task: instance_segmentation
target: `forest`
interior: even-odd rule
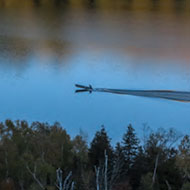
[[[51,125],[47,123],[35,122],[30,124],[25,121],[15,121],[8,120],[0,123],[0,189],[3,190],[59,190],[180,190],[186,190],[190,189],[190,135],[181,135],[173,129],[166,130],[162,128],[156,130],[152,130],[148,127],[144,126],[144,131],[143,138],[138,138],[134,128],[131,124],[128,125],[124,134],[120,141],[113,146],[104,126],[95,134],[91,142],[87,141],[86,135],[82,133],[72,138],[63,127],[58,122]]]

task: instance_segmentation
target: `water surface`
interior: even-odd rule
[[[81,1],[71,0],[66,2],[56,1],[32,1],[0,0],[0,87],[1,91],[0,100],[0,119],[24,119],[30,122],[38,120],[52,123],[58,120],[72,136],[76,135],[81,129],[89,134],[89,140],[103,123],[114,142],[120,139],[128,124],[132,123],[139,134],[141,134],[143,123],[147,123],[153,128],[162,127],[166,128],[173,127],[184,133],[188,133],[190,124],[190,104],[149,98],[97,93],[89,94],[75,94],[74,83],[91,84],[95,87],[99,87],[150,90],[159,89],[190,91],[190,40],[189,36],[190,30],[190,4],[185,1],[169,0],[165,1],[147,0],[141,0],[127,1],[123,0],[111,1],[106,0],[88,1]]]

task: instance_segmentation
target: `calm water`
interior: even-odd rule
[[[91,84],[95,87],[138,89],[169,89],[190,91],[190,23],[190,4],[183,0],[132,0],[98,0],[93,2],[73,0],[63,3],[44,0],[40,1],[20,0],[0,0],[0,120],[2,121],[7,118],[14,119],[24,119],[30,121],[47,121],[51,123],[58,121],[63,125],[72,136],[76,135],[81,129],[89,134],[89,141],[103,123],[114,142],[119,140],[129,123],[133,124],[138,133],[141,134],[143,124],[146,123],[153,128],[162,127],[166,128],[173,127],[184,133],[189,133],[190,121],[190,104],[157,99],[97,93],[87,94],[74,94],[74,83],[85,84]]]

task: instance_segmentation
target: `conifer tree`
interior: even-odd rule
[[[91,143],[89,150],[89,157],[90,163],[92,167],[96,166],[100,166],[103,162],[104,164],[105,156],[105,149],[108,156],[109,160],[110,161],[113,157],[113,149],[110,143],[110,138],[109,138],[105,129],[103,125],[101,129],[101,130],[96,132],[95,136]]]
[[[132,167],[135,161],[135,159],[138,153],[139,141],[137,137],[136,136],[135,131],[131,124],[129,124],[129,127],[128,125],[127,130],[123,137],[122,145],[123,152],[125,159],[125,167],[127,174],[129,171]]]
[[[116,159],[120,159],[120,160],[124,161],[125,159],[123,151],[123,148],[119,142],[117,144],[116,142],[115,153],[114,151],[115,157]]]

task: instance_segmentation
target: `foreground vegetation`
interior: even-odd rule
[[[18,189],[25,190],[36,190],[41,189],[52,190],[56,189],[63,190],[123,190],[177,190],[181,189],[183,190],[190,189],[190,138],[188,135],[184,136],[180,136],[173,129],[168,130],[160,129],[156,131],[145,130],[144,137],[140,140],[136,135],[132,125],[128,126],[124,135],[121,143],[117,143],[115,149],[111,146],[109,138],[104,127],[95,134],[94,138],[89,146],[82,134],[77,136],[72,140],[64,128],[58,123],[51,125],[45,123],[35,122],[30,125],[25,121],[19,121],[13,122],[7,119],[4,123],[0,123],[0,190]]]

